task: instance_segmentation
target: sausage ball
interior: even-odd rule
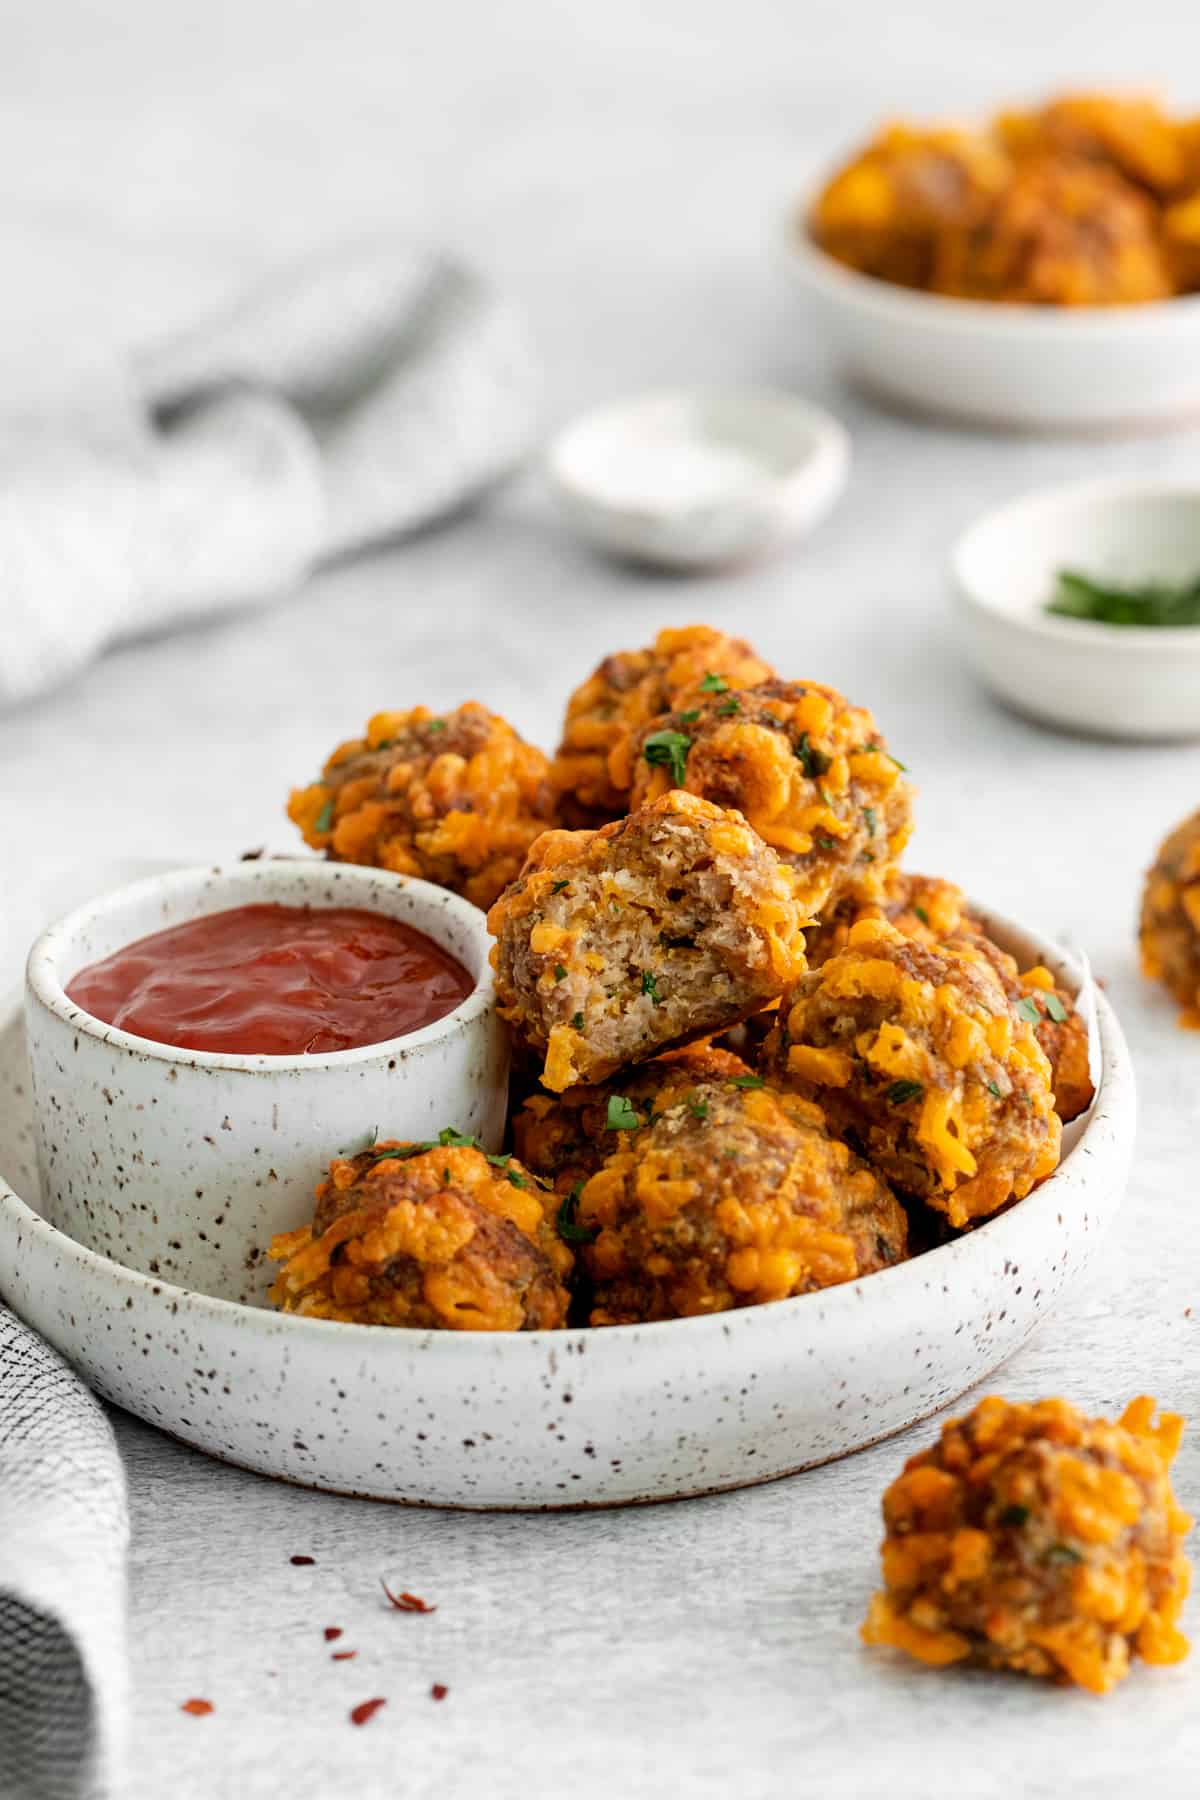
[[[555,819],[554,797],[545,754],[523,741],[509,723],[475,702],[437,716],[421,705],[405,712],[380,712],[369,721],[365,737],[344,743],[332,753],[318,782],[292,792],[287,811],[308,844],[334,860],[376,866],[425,879],[453,890],[485,910],[519,871],[530,845]]]
[[[554,1092],[604,1079],[621,1067],[730,1026],[778,996],[804,968],[802,922],[788,873],[741,816],[684,792],[673,792],[596,832],[550,832],[537,841],[520,878],[488,914],[499,1007],[519,1044],[543,1056],[542,1084]]]
[[[844,950],[803,978],[780,1006],[780,1024],[764,1046],[762,1069],[823,1105],[830,1125],[903,1192],[918,1196],[960,1228],[1025,1194],[1056,1167],[1062,1126],[1054,1108],[1049,1066],[1029,1019],[1013,1006],[988,958],[966,944],[929,947],[908,938],[885,922],[867,919],[852,927]]]
[[[828,254],[869,276],[921,289],[932,283],[940,236],[951,228],[967,230],[980,224],[1010,176],[1009,160],[984,133],[950,128],[922,129],[896,123],[886,127],[826,184],[807,221],[812,236]]]
[[[1061,1398],[1024,1405],[989,1396],[964,1418],[947,1422],[935,1447],[912,1456],[884,1495],[883,1590],[873,1600],[861,1634],[868,1644],[892,1646],[931,1666],[968,1663],[1076,1684],[1103,1694],[1124,1678],[1134,1655],[1151,1664],[1180,1662],[1189,1648],[1177,1625],[1191,1573],[1182,1542],[1192,1522],[1174,1500],[1169,1473],[1184,1423],[1171,1413],[1154,1420],[1155,1402],[1145,1396],[1131,1402],[1117,1423],[1087,1417]]]
[[[1144,975],[1162,983],[1181,1007],[1179,1023],[1187,1028],[1200,1028],[1200,811],[1188,818],[1166,837],[1146,878],[1141,911],[1140,934],[1141,965]]]
[[[1149,96],[1129,94],[1083,93],[1062,95],[1032,112],[1005,112],[996,117],[997,136],[1010,153],[1022,159],[1051,152],[1110,165],[1135,184],[1163,197],[1178,192],[1187,183],[1188,167],[1186,133]]]
[[[710,1077],[635,1127],[631,1116],[619,1133],[620,1145],[578,1191],[577,1216],[580,1258],[593,1284],[592,1325],[611,1325],[715,1312],[787,1298],[867,1275],[906,1255],[906,1216],[885,1183],[826,1131],[819,1108],[766,1086]]]
[[[1078,156],[1048,155],[1021,165],[985,224],[971,230],[947,234],[940,242],[931,288],[944,294],[981,300],[1073,306],[1127,304],[1162,299],[1174,292],[1170,268],[1159,234],[1157,212],[1147,197],[1115,170]]]
[[[794,873],[798,902],[810,918],[848,892],[864,900],[883,893],[887,874],[910,835],[912,792],[867,709],[852,706],[833,689],[815,684],[770,681],[745,692],[714,693],[698,698],[692,706],[655,719],[633,742],[632,804],[640,806],[674,785],[741,812]]]
[[[558,1201],[513,1158],[489,1156],[452,1129],[432,1143],[389,1141],[348,1159],[336,1158],[316,1192],[317,1202],[312,1225],[275,1237],[269,1250],[282,1265],[270,1297],[285,1311],[345,1322],[455,1330],[513,1331],[562,1327],[566,1321],[572,1254],[554,1229]]]
[[[1064,1124],[1085,1112],[1095,1094],[1089,1067],[1087,1026],[1068,990],[1057,984],[1049,971],[1039,965],[1020,974],[1017,961],[988,938],[960,888],[941,878],[894,870],[889,875],[884,898],[871,904],[844,899],[805,933],[809,968],[817,968],[845,946],[851,927],[864,918],[883,918],[906,936],[928,946],[961,943],[982,953],[993,965],[1014,1005],[1021,1007],[1050,1063],[1055,1109]]]
[[[758,1086],[758,1078],[738,1055],[705,1042],[674,1051],[627,1070],[605,1083],[579,1085],[555,1096],[540,1091],[528,1096],[512,1120],[514,1150],[524,1165],[565,1193],[579,1181],[588,1178],[621,1143],[617,1133],[628,1128],[632,1117],[639,1127],[691,1093],[701,1081],[723,1081]]]
[[[753,687],[774,673],[744,640],[731,638],[705,625],[659,631],[652,646],[640,650],[618,652],[607,658],[569,698],[561,743],[552,768],[552,780],[560,796],[563,822],[575,827],[597,827],[630,811],[631,763],[628,748],[630,737],[659,715],[690,703],[693,696],[712,691]]]

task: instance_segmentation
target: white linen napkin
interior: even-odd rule
[[[117,1793],[126,1707],[125,1572],[128,1526],[124,1477],[112,1432],[99,1406],[58,1355],[0,1304],[0,1791],[6,1800],[97,1800]]]
[[[465,505],[512,468],[533,441],[537,384],[533,358],[520,320],[479,275],[445,255],[401,244],[358,245],[286,270],[229,311],[120,365],[72,371],[50,383],[42,370],[0,369],[0,709],[59,684],[114,642],[178,620],[286,592],[319,562],[400,535]]]

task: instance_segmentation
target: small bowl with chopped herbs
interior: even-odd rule
[[[983,684],[1015,710],[1054,727],[1091,735],[1142,741],[1200,739],[1200,484],[1116,479],[1036,492],[992,511],[969,528],[952,551],[952,572],[957,612],[966,657]]]

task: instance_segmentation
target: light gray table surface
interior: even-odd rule
[[[114,855],[212,859],[264,841],[287,847],[283,794],[375,708],[479,696],[550,746],[565,692],[604,653],[694,618],[747,633],[785,674],[827,680],[872,706],[921,788],[912,864],[952,875],[989,904],[1085,944],[1131,1037],[1142,1097],[1139,1145],[1127,1206],[1100,1268],[997,1379],[1013,1396],[1061,1392],[1104,1410],[1145,1389],[1198,1419],[1177,1466],[1182,1499],[1200,1510],[1200,1329],[1195,1216],[1200,1048],[1136,974],[1132,932],[1140,874],[1160,835],[1200,800],[1200,748],[1122,748],[1051,735],[996,708],[965,674],[952,640],[944,572],[947,544],[983,506],[1035,484],[1091,473],[1200,473],[1200,433],[1096,443],[1026,442],[914,423],[876,412],[843,389],[796,311],[772,254],[781,203],[817,147],[856,132],[882,109],[963,106],[1035,91],[1069,75],[1194,82],[1200,27],[1180,4],[831,4],[446,3],[430,8],[358,0],[26,5],[0,3],[0,210],[7,240],[0,320],[4,356],[55,358],[59,344],[126,345],[185,318],[283,255],[386,225],[458,245],[491,269],[528,311],[547,367],[547,422],[627,390],[684,379],[782,380],[833,406],[853,431],[855,470],[843,504],[805,545],[735,576],[687,581],[628,572],[593,559],[563,535],[533,474],[475,517],[330,574],[276,608],[117,652],[65,692],[0,720],[1,879],[10,957],[40,914]],[[129,1800],[275,1796],[767,1796],[1191,1796],[1200,1786],[1200,1665],[1138,1673],[1108,1702],[1016,1681],[930,1674],[863,1651],[855,1631],[875,1579],[880,1490],[930,1426],[839,1465],[742,1494],[621,1514],[497,1518],[397,1510],[292,1490],[221,1467],[119,1415],[135,1518],[131,1569],[134,1724]],[[436,1615],[400,1618],[380,1605],[381,1573],[437,1602]],[[390,1705],[362,1731],[347,1724],[349,1706],[379,1693]],[[357,1660],[331,1664],[322,1626],[342,1625]],[[206,1720],[179,1713],[189,1694],[216,1703]]]

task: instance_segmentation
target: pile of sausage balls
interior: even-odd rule
[[[609,656],[569,699],[560,748],[551,761],[481,705],[381,714],[330,756],[319,781],[292,794],[288,812],[314,850],[436,881],[487,909],[499,1007],[510,1031],[515,1065],[508,1145],[496,1154],[448,1125],[434,1142],[385,1141],[331,1164],[311,1224],[274,1240],[276,1302],[288,1311],[349,1322],[487,1331],[619,1326],[701,1315],[803,1295],[882,1270],[1018,1201],[1057,1167],[1062,1128],[1092,1102],[1086,1025],[1046,968],[1024,969],[990,939],[955,885],[898,866],[911,826],[913,788],[868,711],[820,683],[782,680],[746,643],[701,626],[660,632],[651,646]],[[1116,1426],[1085,1419],[1060,1400],[1021,1408],[993,1399],[911,1461],[885,1497],[884,1592],[875,1600],[863,1635],[938,1665],[964,1659],[1106,1688],[1122,1676],[1131,1656],[1172,1661],[1186,1648],[1174,1625],[1186,1586],[1180,1514],[1166,1474],[1180,1423],[1137,1401]]]

